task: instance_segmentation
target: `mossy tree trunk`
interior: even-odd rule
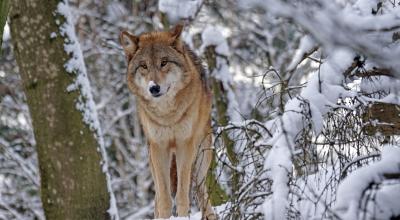
[[[31,115],[37,147],[41,180],[41,196],[46,218],[58,220],[67,219],[75,220],[96,219],[111,219],[107,211],[110,206],[110,201],[106,183],[106,177],[101,168],[101,156],[99,150],[99,145],[88,125],[84,123],[82,113],[76,109],[77,100],[79,96],[79,90],[72,92],[67,92],[66,87],[75,81],[76,75],[67,72],[64,65],[71,57],[64,51],[64,44],[66,40],[60,33],[60,28],[58,24],[63,23],[64,17],[56,13],[59,0],[46,1],[42,0],[16,0],[11,2],[10,17],[10,24],[15,56],[17,61]]]
[[[224,86],[222,82],[210,74],[210,81],[213,93],[213,104],[216,111],[216,119],[219,126],[227,126],[230,119],[228,115],[228,100],[226,92],[228,88],[224,88]],[[237,166],[239,162],[237,158],[234,150],[235,142],[229,137],[228,133],[224,131],[221,135],[222,140],[226,149],[228,158],[233,166]],[[215,46],[208,46],[205,51],[205,56],[207,61],[209,74],[212,73],[217,67],[217,54],[215,50]],[[211,199],[218,204],[226,202],[227,198],[226,194],[221,190],[223,189],[217,189],[217,191],[211,194]],[[231,182],[232,186],[232,192],[237,192],[239,189],[239,174],[233,169]],[[214,157],[211,167],[214,170],[216,166],[216,162]],[[212,180],[213,176],[210,176],[207,183],[211,186],[213,181]],[[219,194],[224,193],[224,194],[218,196],[213,194]]]

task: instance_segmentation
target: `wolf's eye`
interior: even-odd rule
[[[164,67],[167,63],[169,61],[163,60],[161,63],[161,67]]]
[[[147,65],[145,64],[143,64],[139,66],[142,67],[140,68],[147,69]]]

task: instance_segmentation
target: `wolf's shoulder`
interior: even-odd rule
[[[201,59],[190,47],[190,46],[185,43],[184,42],[185,51],[189,56],[195,67],[197,71],[200,75],[201,80],[205,89],[208,91],[209,89],[209,84],[207,76],[207,72],[205,67]]]

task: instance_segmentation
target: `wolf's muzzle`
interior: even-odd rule
[[[161,96],[160,90],[160,86],[156,84],[152,85],[149,89],[149,90],[153,97],[157,97]]]

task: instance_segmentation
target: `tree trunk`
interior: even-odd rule
[[[372,136],[378,133],[385,136],[400,135],[400,106],[395,104],[376,102],[372,102],[366,110],[366,111],[363,115],[363,123],[364,121],[363,129],[366,134]]]
[[[210,80],[213,93],[213,106],[216,110],[216,120],[219,126],[227,126],[229,122],[229,117],[227,112],[228,108],[228,100],[226,92],[225,92],[227,88],[225,88],[222,82],[217,79],[211,74],[217,67],[217,54],[215,50],[215,46],[208,46],[205,51],[205,57],[207,61],[208,66],[208,70],[210,74]],[[216,178],[212,173],[208,176],[207,183],[211,192],[210,191],[211,202],[216,205],[219,205],[226,202],[228,198],[226,194],[222,189],[223,188],[214,187],[214,180],[216,183]],[[233,142],[226,131],[224,131],[221,136],[226,149],[228,158],[233,166],[238,166],[238,161],[234,148],[234,140]],[[237,192],[239,189],[239,174],[233,169],[231,182],[232,186],[232,192]],[[211,169],[215,170],[217,165],[214,157],[211,165]]]
[[[66,88],[76,80],[77,75],[69,73],[65,67],[65,63],[72,58],[64,49],[64,42],[71,41],[60,33],[60,26],[67,20],[57,12],[57,5],[61,2],[56,0],[51,1],[29,0],[22,1],[16,0],[11,3],[10,22],[14,51],[31,115],[37,147],[41,180],[41,196],[46,218],[59,220],[66,219],[76,220],[93,219],[111,219],[107,211],[110,206],[110,197],[107,190],[106,177],[101,168],[101,158],[99,144],[89,126],[83,122],[83,114],[75,107],[81,94],[79,89],[69,93]]]

